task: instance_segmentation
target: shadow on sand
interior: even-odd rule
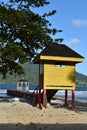
[[[14,124],[0,124],[0,130],[86,130],[87,128],[87,124],[35,124],[31,122],[29,125],[24,125],[20,123]]]
[[[77,111],[81,111],[84,112],[82,111],[87,112],[87,100],[81,99],[75,99],[75,108],[73,110]],[[57,98],[54,97],[53,100],[52,104],[51,102],[52,107],[57,108],[61,107],[59,108],[64,107],[65,107],[64,104],[64,98],[59,98],[61,97]],[[68,101],[68,106],[66,108],[68,109],[72,109],[71,100]]]

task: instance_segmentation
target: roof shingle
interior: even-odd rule
[[[40,54],[40,55],[49,56],[59,56],[66,57],[70,57],[83,58],[82,56],[67,46],[63,44],[59,44],[55,43],[54,44],[48,45]]]

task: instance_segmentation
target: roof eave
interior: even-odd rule
[[[54,56],[43,56],[41,55],[39,60],[48,60],[61,61],[66,61],[64,62],[69,61],[79,63],[84,61],[84,58],[82,57],[68,57]]]

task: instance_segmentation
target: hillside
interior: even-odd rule
[[[21,77],[17,76],[15,78],[15,75],[11,76],[13,75],[7,75],[7,78],[6,79],[2,79],[2,76],[0,76],[0,84],[16,84],[19,79],[24,78],[29,81],[29,84],[34,85],[38,85],[38,76],[39,66],[38,65],[26,63],[27,64],[22,65],[25,71],[25,75],[19,76]],[[84,75],[77,72],[76,73],[76,84],[79,86],[87,86],[87,76]]]
[[[25,71],[25,75],[18,76],[12,75],[7,75],[6,79],[2,79],[2,76],[0,76],[0,84],[16,84],[18,80],[21,80],[19,79],[24,78],[29,81],[29,84],[33,85],[31,84],[36,85],[38,85],[38,72],[39,68],[38,65],[36,65],[27,63],[23,65],[22,65]]]
[[[87,86],[87,76],[84,75],[80,73],[76,72],[76,84],[80,86]]]

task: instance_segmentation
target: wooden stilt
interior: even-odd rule
[[[73,89],[72,92],[72,109],[74,109],[75,105],[75,99],[74,101],[75,97],[75,93]]]
[[[41,92],[42,82],[42,74],[40,69],[41,65],[40,63],[39,65],[39,89],[38,100],[39,108],[42,109],[42,107],[41,96]]]
[[[47,108],[47,100],[46,93],[46,89],[44,89],[43,96],[43,107]]]
[[[68,90],[65,90],[65,105],[67,108],[68,104]]]
[[[41,88],[39,88],[39,93],[38,98],[39,108],[42,108],[41,97]]]

